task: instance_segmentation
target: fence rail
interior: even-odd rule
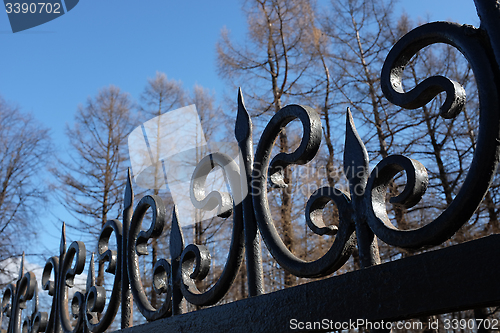
[[[280,237],[270,211],[267,190],[269,186],[283,186],[283,171],[287,166],[305,164],[312,160],[320,147],[322,128],[319,115],[307,106],[289,105],[277,112],[264,129],[253,156],[252,124],[239,91],[235,134],[242,156],[242,171],[223,153],[214,153],[200,162],[195,171],[202,178],[218,165],[239,177],[228,177],[232,194],[249,193],[241,203],[233,204],[232,238],[224,268],[216,283],[204,291],[197,290],[197,282],[206,278],[210,265],[210,255],[206,247],[196,244],[185,245],[175,209],[172,213],[170,239],[170,259],[158,259],[153,268],[153,289],[165,299],[156,309],[147,298],[141,278],[139,256],[147,254],[147,241],[160,236],[170,217],[160,197],[144,196],[134,208],[134,196],[130,174],[125,189],[125,207],[122,221],[109,220],[101,231],[98,243],[97,260],[106,264],[108,272],[114,275],[113,287],[106,306],[106,290],[95,283],[94,257],[90,261],[86,289],[68,300],[68,288],[73,286],[75,276],[85,271],[86,251],[84,242],[76,241],[67,246],[63,229],[59,255],[48,259],[43,272],[42,286],[53,299],[49,313],[39,309],[36,277],[32,272],[25,273],[22,264],[17,282],[9,285],[4,292],[0,320],[8,319],[8,332],[102,332],[109,328],[121,307],[121,327],[125,332],[266,331],[288,331],[294,324],[307,330],[331,331],[338,328],[330,325],[356,319],[393,321],[485,306],[500,305],[500,289],[495,288],[500,272],[499,266],[494,264],[500,256],[500,235],[493,235],[469,242],[382,264],[378,252],[377,237],[389,245],[406,249],[415,249],[442,244],[470,219],[488,190],[497,168],[500,146],[500,2],[491,0],[475,0],[482,28],[439,22],[426,24],[411,31],[396,43],[386,58],[381,75],[382,90],[389,101],[401,107],[414,109],[423,106],[442,91],[446,92],[446,100],[441,109],[441,117],[454,118],[465,105],[465,92],[459,84],[441,76],[429,77],[407,93],[402,89],[402,74],[411,57],[425,47],[435,43],[446,43],[458,49],[468,61],[475,75],[480,99],[480,122],[477,146],[465,181],[451,204],[432,222],[414,230],[400,230],[391,224],[386,209],[387,188],[396,174],[405,170],[407,180],[405,190],[390,200],[408,208],[418,203],[428,185],[427,171],[419,161],[400,155],[384,157],[370,173],[367,151],[356,130],[351,113],[347,110],[344,164],[349,185],[349,194],[332,187],[319,188],[308,200],[305,213],[308,227],[317,235],[336,235],[329,250],[320,258],[309,262],[302,260],[287,249]],[[327,277],[342,267],[357,246],[362,269],[266,294],[264,290],[259,232],[269,251],[280,266],[297,277]],[[222,299],[233,283],[245,255],[248,287],[250,298],[183,314],[183,302],[199,306],[214,305]],[[281,153],[271,158],[272,147],[281,130],[295,118],[302,122],[303,134],[299,147],[291,154]],[[326,226],[322,219],[322,212],[328,202],[333,202],[339,210],[339,226]],[[131,328],[133,303],[149,323]],[[148,231],[141,230],[142,220],[149,209],[154,214]],[[214,193],[192,192],[192,200],[202,201]],[[214,195],[220,206],[227,204],[223,195]],[[109,248],[110,237],[116,238],[116,249]],[[25,303],[33,299],[33,308],[27,309]],[[363,172],[346,172],[352,166]]]

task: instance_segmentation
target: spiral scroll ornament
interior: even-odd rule
[[[397,105],[408,108],[417,108],[423,106],[440,92],[446,92],[446,99],[441,108],[440,115],[445,118],[456,117],[465,105],[465,91],[458,83],[441,76],[429,77],[408,92],[404,91],[401,83],[404,67],[419,50],[434,43],[446,43],[458,49],[468,61],[475,75],[479,94],[480,105],[479,134],[473,159],[463,184],[453,201],[435,220],[419,228],[412,230],[399,230],[390,223],[384,208],[385,200],[380,194],[392,179],[396,171],[405,169],[409,181],[405,190],[396,200],[403,195],[409,195],[404,201],[408,208],[415,203],[423,190],[423,167],[417,162],[394,156],[380,162],[376,169],[377,173],[372,173],[367,191],[370,193],[368,200],[368,223],[377,236],[385,242],[391,245],[408,248],[437,245],[449,239],[461,226],[467,222],[481,202],[488,189],[497,166],[500,146],[500,121],[498,91],[494,68],[495,61],[491,53],[487,42],[479,29],[445,22],[436,22],[421,26],[411,31],[398,41],[388,55],[382,70],[382,88],[387,99]]]

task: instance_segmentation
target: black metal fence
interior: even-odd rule
[[[160,259],[154,264],[153,289],[165,299],[157,308],[149,302],[142,282],[138,256],[147,254],[147,240],[161,236],[169,217],[162,200],[156,196],[146,196],[133,208],[133,192],[130,176],[125,187],[125,206],[122,222],[110,219],[103,228],[98,243],[98,260],[107,264],[107,272],[114,274],[112,291],[106,306],[106,290],[95,284],[94,257],[90,261],[86,290],[68,299],[68,287],[72,287],[75,276],[84,272],[86,246],[77,240],[66,246],[64,227],[59,255],[48,259],[43,272],[42,286],[53,299],[50,312],[38,309],[36,277],[32,272],[24,273],[22,267],[17,282],[9,285],[4,292],[0,320],[8,320],[8,332],[102,332],[109,328],[121,306],[121,327],[128,332],[156,332],[237,331],[246,332],[285,331],[297,329],[329,331],[356,327],[337,326],[362,320],[382,323],[486,306],[500,305],[500,288],[496,288],[500,269],[495,263],[500,256],[500,235],[493,235],[469,242],[382,264],[378,255],[377,237],[389,245],[406,249],[414,249],[441,244],[450,238],[474,213],[488,189],[497,168],[500,143],[500,2],[493,0],[475,0],[481,23],[481,29],[444,22],[429,23],[410,31],[391,50],[382,69],[381,79],[383,92],[390,102],[405,108],[420,108],[442,91],[446,92],[446,100],[441,109],[441,117],[454,118],[464,106],[465,96],[459,84],[444,77],[430,77],[408,92],[402,91],[402,73],[409,60],[422,48],[435,43],[446,43],[458,49],[468,61],[475,75],[480,99],[480,122],[477,147],[465,181],[451,204],[432,222],[413,230],[399,230],[391,224],[386,209],[386,191],[394,176],[402,170],[407,174],[406,189],[390,200],[410,208],[418,203],[428,184],[426,168],[419,162],[401,155],[391,155],[380,161],[370,174],[367,153],[348,110],[343,167],[354,166],[364,172],[346,173],[349,183],[350,195],[332,187],[319,188],[308,200],[305,213],[308,227],[318,235],[336,235],[331,248],[317,260],[306,262],[291,253],[281,240],[270,212],[267,195],[268,181],[278,187],[283,167],[308,163],[319,150],[322,129],[319,115],[309,107],[297,105],[286,106],[274,115],[263,132],[254,156],[252,149],[252,125],[240,92],[235,130],[236,139],[243,156],[244,174],[222,153],[215,153],[202,160],[195,171],[203,175],[219,165],[239,176],[229,184],[232,193],[241,193],[245,185],[249,194],[239,204],[233,205],[232,239],[224,268],[218,280],[205,291],[198,290],[196,282],[206,278],[210,264],[210,254],[205,246],[194,244],[186,245],[174,209],[170,229],[170,260]],[[299,277],[326,277],[344,265],[357,245],[362,269],[268,294],[264,292],[259,232],[269,251],[282,268]],[[250,298],[189,313],[182,314],[183,301],[200,306],[214,305],[225,295],[235,279],[245,254],[248,288]],[[270,160],[273,144],[282,129],[295,118],[303,124],[303,135],[300,145],[292,154],[280,153]],[[334,202],[339,213],[339,227],[324,225],[322,211],[328,202]],[[132,327],[133,302],[149,324]],[[141,224],[148,208],[154,214],[148,231],[141,231]],[[110,237],[116,237],[116,250],[108,247]],[[25,308],[28,300],[34,300],[32,309]]]

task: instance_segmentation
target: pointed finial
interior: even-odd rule
[[[18,280],[20,281],[22,278],[24,274],[25,258],[25,253],[23,250],[21,261],[20,263],[19,274]]]
[[[184,248],[184,241],[182,231],[179,224],[178,219],[177,212],[177,208],[178,207],[174,206],[172,220],[172,224],[170,236],[170,252],[172,259],[180,257]]]
[[[63,257],[65,253],[66,249],[66,231],[65,222],[63,222],[62,229],[61,241],[60,246],[60,260],[63,260]]]
[[[366,148],[359,135],[355,127],[350,108],[347,108],[346,123],[346,129],[344,153],[344,164],[343,162],[345,176],[350,182],[351,186],[355,186],[358,184],[366,185],[369,173],[369,157]]]
[[[241,88],[239,88],[238,93],[238,109],[236,121],[235,126],[235,136],[236,140],[240,143],[247,139],[251,134],[252,129],[252,125],[250,117],[245,107]]]
[[[133,199],[134,195],[132,186],[131,171],[130,167],[129,166],[124,196],[124,209],[126,209],[133,206]]]
[[[90,261],[89,268],[87,276],[86,287],[87,291],[90,291],[90,288],[94,286],[95,286],[95,267],[94,260],[95,254],[96,253],[92,252]]]

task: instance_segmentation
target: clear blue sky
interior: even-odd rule
[[[84,103],[89,96],[95,96],[99,88],[113,84],[130,93],[133,99],[138,99],[146,84],[148,77],[154,76],[156,71],[165,72],[169,78],[181,80],[186,88],[190,88],[196,83],[214,90],[219,98],[224,94],[225,84],[218,78],[215,67],[215,44],[224,25],[231,30],[234,37],[245,38],[246,21],[240,9],[242,1],[233,0],[213,1],[146,0],[82,0],[72,11],[48,23],[16,34],[12,33],[6,13],[0,11],[0,95],[29,112],[51,130],[55,145],[63,155],[66,140],[64,133],[65,123],[72,123],[74,114],[79,104]],[[413,20],[447,20],[477,25],[479,21],[472,0],[403,0],[397,5],[396,14],[404,9]],[[41,242],[51,249],[53,254],[58,253],[60,231],[52,226],[55,217],[48,215],[41,220],[47,230],[42,230]],[[50,210],[61,219],[68,217],[55,203]]]

